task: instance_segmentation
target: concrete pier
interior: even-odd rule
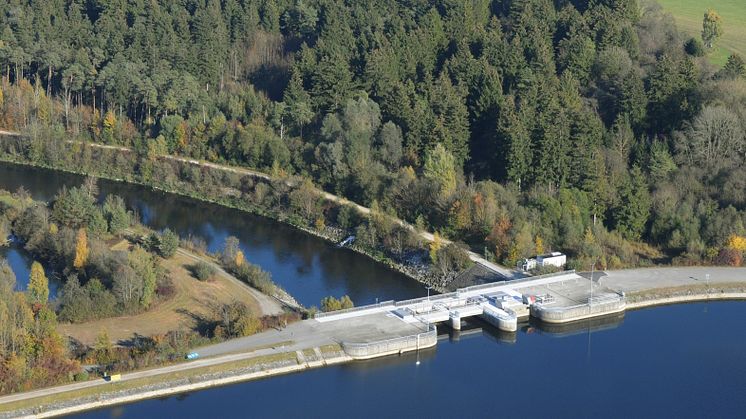
[[[457,310],[453,312],[449,313],[450,320],[451,324],[451,327],[455,330],[461,330],[461,317]]]

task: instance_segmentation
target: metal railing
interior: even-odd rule
[[[339,315],[349,313],[367,311],[365,310],[377,309],[385,307],[394,307],[396,303],[392,300],[376,303],[374,304],[368,305],[333,311],[327,312],[319,312],[314,315],[315,319]]]
[[[461,288],[453,292],[432,295],[428,297],[421,297],[413,299],[398,301],[387,301],[374,304],[357,307],[329,312],[324,312],[316,313],[314,318],[318,319],[337,315],[387,307],[393,308],[398,307],[413,305],[421,303],[432,303],[453,298],[459,298],[461,293],[465,293],[484,290],[507,285],[518,284],[526,282],[558,276],[574,274],[576,270],[570,270],[566,271],[507,281],[496,282],[485,284],[476,285],[469,287]]]
[[[566,270],[568,271],[556,272],[542,275],[497,282],[476,285],[464,288],[459,289],[455,292],[469,292],[482,290],[491,288],[497,286],[510,285],[515,284],[553,277],[567,275],[576,273],[576,270]]]

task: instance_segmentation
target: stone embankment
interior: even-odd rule
[[[627,294],[627,309],[637,309],[656,306],[684,303],[711,301],[734,300],[746,300],[746,282],[742,283],[722,283],[718,284],[682,286],[665,288],[654,289]]]
[[[259,363],[255,365],[228,371],[200,374],[182,378],[164,380],[156,383],[110,391],[103,391],[92,395],[39,405],[32,407],[3,412],[0,405],[0,418],[42,418],[65,415],[88,410],[97,409],[102,407],[161,397],[262,378],[347,362],[353,359],[340,351],[322,352],[317,347],[312,350],[298,351],[295,357],[288,356],[281,360]],[[311,351],[308,356],[303,353]]]

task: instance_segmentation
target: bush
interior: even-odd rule
[[[179,237],[173,232],[169,229],[165,229],[157,238],[157,248],[160,254],[165,258],[169,258],[173,256],[176,252],[178,248],[179,244]]]
[[[274,294],[276,290],[276,286],[272,280],[270,274],[257,266],[249,263],[245,263],[235,267],[233,272],[237,278],[245,282],[264,293],[270,295]]]
[[[332,296],[328,296],[321,300],[321,310],[325,312],[335,311],[345,309],[353,308],[355,306],[349,296],[345,295],[338,299]]]
[[[716,264],[726,266],[737,267],[741,266],[742,262],[742,253],[735,249],[729,248],[721,249],[716,259]]]
[[[162,299],[167,299],[173,296],[176,292],[174,284],[172,278],[166,275],[163,275],[158,279],[156,291],[157,295]]]
[[[194,277],[201,281],[205,281],[212,278],[216,273],[215,267],[205,262],[200,261],[190,267],[191,272]]]
[[[192,252],[200,254],[207,254],[207,244],[205,239],[190,234],[187,238],[180,240],[180,246]]]
[[[84,370],[74,375],[74,380],[75,382],[79,382],[88,381],[89,379],[89,374],[88,372]]]
[[[693,37],[686,41],[684,46],[685,50],[688,54],[692,56],[699,57],[704,56],[705,50],[703,43],[698,39]]]

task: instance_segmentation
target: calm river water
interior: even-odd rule
[[[330,295],[339,297],[346,294],[358,305],[393,299],[402,299],[425,295],[426,291],[419,283],[364,256],[347,249],[341,249],[316,237],[270,219],[227,208],[157,191],[141,186],[109,181],[101,179],[98,184],[102,201],[108,193],[122,196],[128,206],[139,214],[143,223],[155,229],[169,228],[184,237],[190,234],[206,239],[209,251],[219,251],[228,235],[238,236],[247,259],[271,273],[273,280],[284,288],[304,306],[318,305],[323,297]],[[0,189],[14,191],[23,185],[35,199],[47,201],[52,199],[62,186],[79,186],[84,179],[80,176],[0,162]],[[10,259],[20,285],[27,283],[28,257],[18,255]]]
[[[456,340],[446,334],[435,348],[425,352],[325,368],[170,397],[83,413],[79,418],[215,418],[248,417],[311,418],[344,417],[469,418],[473,417],[548,418],[659,418],[663,417],[716,418],[742,417],[746,409],[746,302],[721,302],[717,303],[670,306],[627,313],[622,322],[593,326],[602,328],[590,331],[585,324],[576,325],[574,330],[546,332],[528,327],[512,336],[499,335],[488,327],[465,332]]]
[[[569,417],[743,417],[746,407],[746,302],[723,302],[672,306],[629,312],[626,316],[576,324],[569,328],[549,329],[527,324],[516,334],[503,334],[478,323],[458,334],[442,334],[438,347],[415,354],[342,365],[78,414],[82,418],[360,417]],[[276,280],[304,304],[316,304],[323,295],[349,293],[357,303],[371,302],[376,298],[418,297],[424,291],[417,283],[351,252],[334,248],[322,241],[269,220],[136,187],[101,181],[101,193],[117,193],[141,213],[145,222],[157,228],[168,226],[182,234],[191,232],[207,239],[212,250],[218,248],[227,234],[239,236],[250,260],[271,272]],[[36,198],[49,199],[61,184],[76,185],[79,177],[0,164],[0,188],[13,190],[23,184]],[[24,266],[22,253],[16,265]]]

